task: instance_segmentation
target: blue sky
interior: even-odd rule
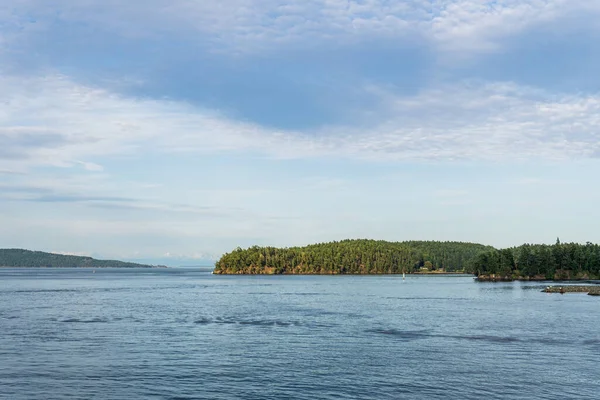
[[[600,147],[600,2],[574,0],[436,1],[336,0],[223,0],[69,1],[3,0],[0,11],[0,246],[177,264],[205,263],[238,246],[263,245],[290,246],[348,238],[462,240],[503,247],[529,242],[600,241],[600,189],[598,185]]]

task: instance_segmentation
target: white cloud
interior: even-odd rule
[[[169,252],[165,252],[162,256],[166,258],[179,259],[184,259],[203,260],[210,259],[214,260],[218,257],[214,254],[208,253],[200,253],[182,254]]]
[[[5,13],[11,16],[14,24],[21,27],[27,22],[35,20],[37,29],[51,28],[49,20],[63,23],[84,21],[102,30],[119,33],[129,38],[148,37],[165,34],[189,34],[194,32],[208,35],[208,39],[217,48],[225,46],[239,50],[257,50],[267,43],[273,44],[294,41],[304,41],[313,37],[324,38],[337,38],[341,36],[372,35],[395,35],[414,28],[423,21],[427,22],[430,17],[431,6],[429,1],[391,2],[380,0],[351,1],[345,0],[311,0],[299,1],[271,0],[230,0],[217,2],[184,0],[149,0],[142,2],[126,2],[113,0],[76,2],[61,0],[50,3],[38,0],[21,1],[9,0],[5,6]]]
[[[587,96],[551,95],[545,92],[521,87],[508,83],[493,83],[476,82],[467,84],[449,85],[424,91],[414,98],[398,97],[381,92],[381,96],[387,96],[389,119],[377,128],[379,134],[371,137],[369,148],[403,158],[419,159],[419,153],[426,159],[430,157],[438,159],[491,159],[496,160],[522,158],[559,159],[582,157],[593,157],[600,145],[600,96]]]
[[[79,85],[63,77],[21,79],[6,77],[0,78],[0,100],[5,106],[0,109],[0,140],[5,157],[0,158],[0,170],[25,170],[36,165],[50,165],[64,167],[83,165],[86,169],[99,172],[102,168],[95,160],[120,154],[139,155],[160,152],[192,152],[201,154],[220,152],[251,152],[277,158],[300,158],[326,156],[392,160],[511,159],[525,158],[558,159],[595,156],[600,149],[600,96],[557,96],[507,83],[470,82],[428,89],[413,97],[402,97],[376,87],[365,88],[371,94],[378,95],[384,107],[362,126],[331,126],[304,132],[274,130],[254,124],[235,121],[208,110],[195,108],[185,103],[124,97],[101,89]]]
[[[525,29],[536,25],[549,22],[559,18],[564,15],[570,6],[579,7],[582,2],[558,0],[502,0],[498,1],[466,0],[436,1],[436,15],[432,21],[432,36],[439,44],[442,50],[459,51],[463,50],[487,51],[496,49],[499,39],[519,33]]]
[[[86,252],[81,252],[63,251],[50,251],[50,253],[64,255],[79,256],[90,257],[91,255],[90,253]]]
[[[22,175],[25,173],[23,172],[10,169],[0,169],[0,176],[1,174],[8,175]]]
[[[73,161],[76,163],[81,165],[85,170],[90,171],[96,172],[100,172],[104,170],[104,166],[95,163],[82,161]]]
[[[312,47],[321,43],[346,44],[367,39],[388,39],[414,41],[414,35],[429,39],[433,47],[444,52],[485,52],[497,49],[504,38],[516,35],[530,28],[551,23],[559,30],[565,27],[557,22],[573,16],[590,21],[590,16],[600,12],[596,2],[584,0],[500,0],[491,2],[482,0],[424,0],[402,1],[370,0],[238,0],[216,1],[168,0],[148,0],[142,3],[112,0],[75,2],[66,0],[59,0],[51,3],[40,0],[17,1],[9,0],[0,9],[0,17],[4,15],[10,23],[3,34],[12,40],[16,37],[50,31],[60,24],[84,22],[96,32],[117,33],[127,38],[150,38],[165,35],[208,44],[213,50],[230,53],[267,51],[290,45],[297,46],[308,45]]]

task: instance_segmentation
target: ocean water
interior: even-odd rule
[[[543,283],[476,283],[468,276],[394,276],[216,276],[199,269],[107,270],[0,269],[0,399],[447,399],[593,399],[600,397],[600,298],[579,294],[541,294]]]

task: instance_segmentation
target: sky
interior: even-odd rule
[[[0,246],[176,265],[208,264],[233,248],[257,245],[292,246],[350,238],[391,240],[459,240],[505,247],[527,243],[600,241],[600,43],[600,1],[580,0],[401,0],[130,0],[3,0],[0,5]]]

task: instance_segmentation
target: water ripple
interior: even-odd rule
[[[596,299],[579,296],[555,297],[510,284],[512,290],[489,290],[467,278],[424,277],[403,283],[394,277],[376,276],[367,278],[215,276],[182,269],[158,271],[148,274],[104,271],[93,275],[76,271],[46,271],[40,276],[0,274],[0,398],[13,400],[64,399],[204,399],[209,400],[258,399],[336,400],[455,399],[465,400],[542,398],[549,400],[596,398],[600,390],[595,354],[600,346],[597,329],[600,323]]]
[[[105,318],[99,318],[85,319],[73,318],[69,318],[67,319],[61,320],[58,322],[67,323],[105,323],[109,322],[109,320]]]

